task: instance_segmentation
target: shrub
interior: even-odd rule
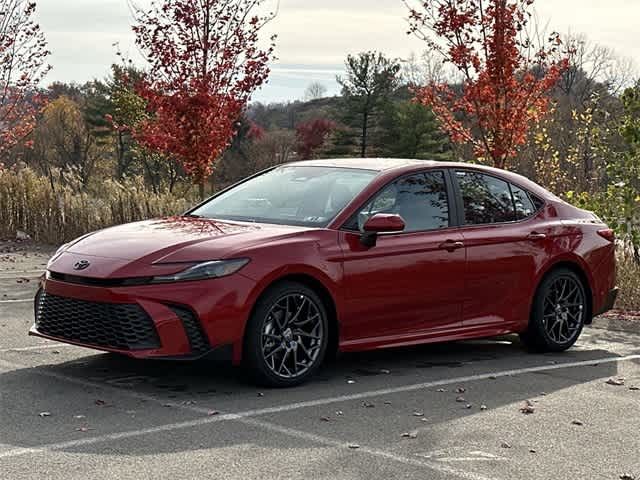
[[[26,231],[34,240],[52,244],[61,244],[88,232],[119,224],[151,218],[177,214],[184,212],[192,202],[184,196],[167,193],[154,194],[146,188],[142,178],[133,178],[120,181],[108,179],[88,189],[83,190],[74,185],[73,179],[66,178],[64,182],[41,176],[28,168],[0,170],[0,237],[13,238],[18,230]]]

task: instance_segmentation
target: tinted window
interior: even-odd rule
[[[521,220],[527,218],[535,213],[536,209],[528,193],[515,185],[511,185],[514,202],[516,219]]]
[[[405,232],[433,230],[449,227],[449,210],[446,186],[443,172],[428,172],[404,177],[389,185],[361,210],[357,219],[357,226],[361,230],[366,220],[376,213],[389,213],[401,215],[406,224]]]
[[[464,205],[465,224],[474,225],[509,222],[515,219],[514,205],[509,185],[508,183],[495,177],[474,172],[457,171],[457,177]]]

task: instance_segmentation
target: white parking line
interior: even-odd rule
[[[295,403],[272,407],[222,414],[215,416],[143,429],[129,431],[65,442],[48,444],[25,449],[21,448],[0,452],[0,458],[13,457],[31,453],[69,448],[146,435],[152,433],[177,430],[224,421],[240,421],[254,417],[312,407],[379,396],[401,393],[454,384],[458,384],[495,378],[571,368],[636,360],[640,360],[640,355],[629,355],[622,357],[608,357],[584,361],[564,363],[493,372],[388,388]],[[161,404],[167,404],[166,399],[125,390],[96,382],[92,382],[65,375],[0,360],[0,366],[15,369],[31,369],[33,373],[62,380],[79,385],[106,390],[127,396]],[[189,405],[175,404],[175,407],[207,415],[209,410],[200,407]],[[302,435],[308,435],[304,432],[294,431]],[[274,428],[285,428],[270,424]]]
[[[0,353],[13,352],[31,351],[35,351],[49,349],[77,348],[83,348],[73,345],[69,344],[55,343],[46,344],[24,347],[4,348],[0,348]]]
[[[32,303],[35,301],[32,299],[14,299],[10,300],[0,300],[0,304],[1,304],[8,303],[6,304],[13,303]]]

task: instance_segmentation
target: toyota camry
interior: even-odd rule
[[[91,233],[62,246],[51,259],[35,301],[35,323],[29,333],[46,338],[138,358],[194,359],[210,355],[229,359],[234,365],[244,365],[259,383],[274,386],[293,386],[310,378],[330,354],[517,333],[530,350],[559,352],[570,348],[593,317],[611,308],[616,300],[614,234],[596,215],[570,205],[524,177],[501,170],[467,164],[391,159],[345,159],[305,161],[278,166],[253,176],[221,192],[181,216],[126,224]]]

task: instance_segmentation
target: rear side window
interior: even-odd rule
[[[527,218],[535,213],[538,209],[534,205],[530,196],[526,191],[514,185],[511,185],[511,189],[513,196],[515,211],[515,220],[522,220]]]
[[[463,171],[457,171],[456,175],[464,206],[465,225],[477,225],[509,222],[515,220],[516,216],[514,204],[510,186],[506,181],[487,175],[475,172]]]

